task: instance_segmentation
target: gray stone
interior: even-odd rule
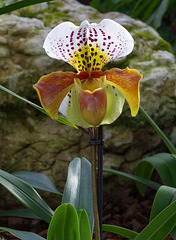
[[[38,98],[36,93],[32,87],[42,75],[58,70],[67,71],[73,71],[73,68],[66,63],[49,58],[45,53],[42,47],[44,39],[51,28],[64,21],[71,21],[78,24],[86,19],[92,22],[99,23],[102,19],[107,18],[113,19],[128,29],[133,36],[135,41],[135,46],[134,50],[128,57],[115,60],[105,66],[105,69],[113,67],[125,68],[127,66],[138,69],[144,76],[141,82],[141,104],[144,108],[151,116],[168,136],[172,133],[171,138],[174,144],[175,129],[174,125],[176,117],[176,103],[174,90],[176,81],[176,66],[174,57],[170,50],[169,44],[163,40],[155,30],[140,21],[132,19],[124,14],[114,12],[103,14],[92,8],[81,4],[74,0],[66,0],[63,2],[56,1],[19,10],[10,15],[0,15],[0,83],[21,96],[26,98],[39,104]],[[79,128],[78,130],[64,125],[53,120],[39,112],[20,100],[8,94],[0,91],[0,152],[1,150],[0,165],[3,170],[27,152],[33,153],[29,157],[23,160],[14,167],[13,171],[18,170],[28,170],[40,172],[47,174],[55,183],[60,191],[62,191],[65,183],[69,162],[75,157],[85,157],[90,160],[89,138],[87,130]],[[131,118],[128,104],[126,104],[123,113],[117,121],[109,126],[105,126],[104,133],[105,144],[104,147],[105,152],[104,163],[106,167],[122,170],[126,172],[133,173],[138,162],[145,156],[149,156],[162,150],[166,150],[160,139],[141,114],[139,113],[136,118]],[[132,183],[123,179],[105,174],[105,189],[116,189],[115,193],[120,193],[121,195],[129,190]],[[53,197],[52,204],[55,206],[58,199]],[[13,205],[13,200],[9,200]],[[6,201],[1,201],[2,205]]]

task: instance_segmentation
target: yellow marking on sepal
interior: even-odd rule
[[[117,68],[113,68],[104,72],[106,76],[107,80],[107,83],[113,86],[119,90],[123,95],[126,99],[130,107],[132,116],[136,116],[138,112],[140,101],[139,85],[141,78],[142,80],[142,75],[135,69],[131,69],[127,68],[123,70]]]

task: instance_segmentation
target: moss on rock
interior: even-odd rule
[[[40,9],[36,10],[36,5],[29,6],[19,10],[15,12],[15,14],[22,17],[35,18],[42,20],[44,22],[45,26],[49,26],[54,23],[56,22],[57,23],[63,19],[68,19],[68,16],[66,12],[61,9],[64,5],[64,3],[57,1],[50,3],[45,3],[47,4],[46,7],[42,8],[38,8]]]
[[[161,38],[161,39],[158,40],[158,43],[156,47],[156,50],[163,50],[173,53],[172,48],[169,42],[168,42]]]
[[[137,39],[138,39],[142,38],[146,40],[150,40],[148,41],[153,40],[157,37],[153,36],[153,34],[151,32],[147,31],[140,31],[139,33],[139,31],[132,36]]]

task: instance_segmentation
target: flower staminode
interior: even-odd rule
[[[84,127],[98,126],[101,124],[109,124],[118,118],[122,111],[125,98],[130,106],[132,117],[138,113],[140,99],[139,92],[139,83],[142,76],[137,70],[127,68],[122,70],[117,68],[110,69],[103,72],[102,69],[104,65],[113,59],[126,56],[133,50],[134,44],[133,38],[127,30],[119,24],[109,19],[104,19],[98,24],[93,23],[91,24],[87,21],[83,21],[79,27],[70,22],[64,22],[54,28],[47,36],[43,46],[46,52],[50,57],[67,62],[73,66],[77,71],[77,73],[71,72],[56,72],[42,77],[34,86],[39,96],[41,103],[44,108],[53,119],[58,118],[58,111],[62,113],[70,121],[77,125]]]

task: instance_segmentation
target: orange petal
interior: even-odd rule
[[[78,76],[77,75],[76,73],[68,72],[55,72],[57,73],[52,73],[48,75],[42,76],[38,82],[33,86],[34,88],[37,92],[41,103],[43,107],[53,120],[58,118],[58,110],[60,106],[61,103],[66,95],[72,88],[74,83],[74,78]]]
[[[136,70],[127,68],[123,70],[117,68],[113,68],[104,72],[104,73],[106,76],[107,83],[110,84],[119,90],[123,95],[126,99],[130,107],[132,116],[136,116],[136,115],[138,111],[140,102],[139,85],[140,80],[142,79],[142,75]]]

